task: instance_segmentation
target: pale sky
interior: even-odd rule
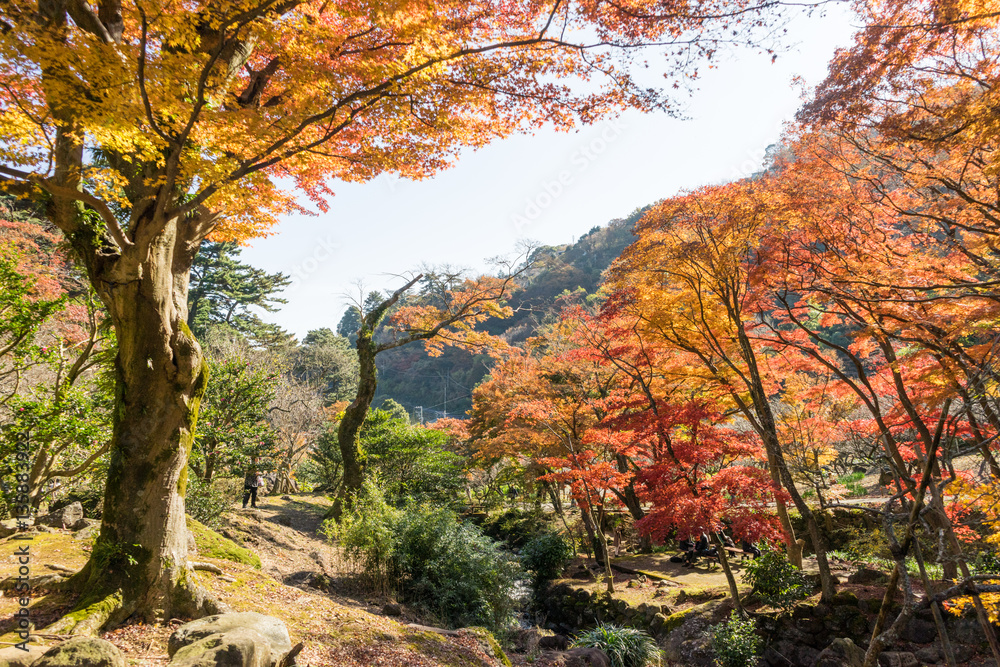
[[[264,315],[300,338],[310,329],[336,326],[359,280],[367,291],[402,285],[397,276],[429,263],[481,269],[487,257],[513,253],[519,241],[529,240],[546,245],[569,243],[593,227],[627,215],[637,208],[699,185],[733,181],[759,169],[766,146],[775,142],[801,103],[801,90],[792,83],[796,75],[811,86],[821,82],[835,48],[848,46],[854,29],[846,3],[829,7],[822,16],[800,17],[789,25],[790,48],[772,64],[768,55],[740,51],[703,73],[685,107],[685,120],[654,114],[627,113],[620,118],[566,133],[545,130],[500,141],[476,152],[465,152],[455,167],[425,181],[411,182],[385,176],[365,184],[335,184],[329,212],[318,217],[290,216],[269,237],[253,241],[241,257],[254,266],[291,275],[295,283],[282,295],[290,302],[278,313]]]

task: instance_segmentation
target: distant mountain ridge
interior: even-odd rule
[[[541,246],[532,255],[533,263],[522,283],[522,287],[510,301],[517,312],[510,318],[489,323],[486,328],[492,333],[506,335],[511,342],[520,342],[532,336],[538,327],[556,316],[559,296],[581,290],[587,295],[596,293],[602,282],[604,272],[632,241],[635,224],[649,207],[635,210],[628,218],[613,220],[605,226],[596,226],[573,243],[556,246]],[[418,344],[385,352],[378,360],[379,384],[374,406],[390,397],[404,406],[417,419],[422,411],[425,422],[444,416],[462,416],[471,406],[471,390],[489,373],[489,359],[483,355],[474,355],[463,350],[447,349],[441,357],[429,358]]]

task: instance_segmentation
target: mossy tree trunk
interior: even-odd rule
[[[188,276],[197,247],[216,219],[213,215],[141,219],[132,223],[133,235],[120,230],[118,239],[110,239],[107,231],[78,209],[72,219],[53,215],[73,231],[67,235],[85,263],[91,281],[110,315],[117,337],[115,405],[109,467],[101,529],[88,564],[69,583],[83,594],[75,610],[51,627],[55,633],[91,634],[134,615],[147,620],[195,616],[216,611],[219,606],[195,584],[187,559],[187,532],[184,507],[188,465],[200,404],[208,379],[201,349],[186,325]]]

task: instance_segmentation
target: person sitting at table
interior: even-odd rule
[[[759,557],[761,554],[761,550],[747,540],[743,539],[741,542],[740,546],[744,554],[751,555],[753,559]]]
[[[684,561],[684,567],[693,567],[699,557],[710,555],[715,550],[710,548],[708,535],[703,532],[694,547],[685,554]]]

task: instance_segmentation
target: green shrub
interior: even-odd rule
[[[343,550],[345,557],[360,574],[363,585],[383,593],[392,589],[398,573],[395,557],[396,549],[396,534],[401,512],[388,504],[378,483],[374,478],[370,477],[364,481],[361,493],[354,499],[351,511],[343,516],[339,524],[332,519],[325,521],[321,530],[331,541],[336,540]]]
[[[647,665],[660,663],[660,651],[656,643],[650,635],[638,629],[605,624],[600,624],[596,627],[579,634],[572,643],[574,647],[598,648],[608,655],[613,667],[643,667]]]
[[[560,535],[550,532],[543,532],[528,541],[520,552],[521,563],[524,569],[532,573],[532,584],[536,591],[541,589],[549,582],[556,578],[572,557],[572,550],[570,546]]]
[[[852,528],[851,532],[853,536],[844,546],[844,552],[853,560],[872,562],[883,560],[892,560],[893,556],[888,546],[888,541],[884,532],[879,528],[868,529]]]
[[[329,539],[338,541],[348,559],[352,560],[369,585],[384,591],[396,590],[403,600],[437,617],[444,624],[453,627],[484,625],[499,637],[505,636],[521,604],[517,592],[521,576],[520,567],[497,543],[487,537],[476,527],[459,521],[455,513],[425,504],[414,505],[400,510],[389,505],[377,483],[368,480],[349,514],[344,516],[339,525],[332,521],[325,522],[323,530]]]
[[[483,625],[499,636],[504,636],[512,624],[520,605],[516,589],[522,573],[518,564],[493,541],[471,524],[459,522],[456,514],[426,505],[419,505],[405,509],[401,516],[396,537],[396,564],[402,574],[401,591],[405,600],[436,615],[445,623],[453,627]]]
[[[981,551],[975,558],[972,563],[972,567],[977,574],[1000,574],[1000,557],[996,552],[986,551]]]
[[[757,663],[757,657],[762,647],[762,639],[755,632],[755,622],[751,619],[742,619],[734,610],[728,620],[711,627],[712,645],[716,655],[716,664],[720,667],[751,667]]]
[[[511,508],[495,514],[491,513],[482,524],[482,529],[485,534],[495,540],[504,542],[512,549],[518,549],[522,547],[530,540],[545,529],[543,514],[537,510],[524,510],[516,508]]]
[[[217,528],[222,515],[232,507],[233,503],[242,500],[242,480],[230,478],[222,478],[206,483],[193,475],[189,477],[185,501],[186,512],[194,519],[211,528]]]
[[[776,607],[789,608],[798,600],[805,598],[810,593],[805,576],[789,562],[784,552],[766,544],[762,544],[761,556],[748,562],[745,566],[743,581],[751,585],[755,593],[766,603]]]

